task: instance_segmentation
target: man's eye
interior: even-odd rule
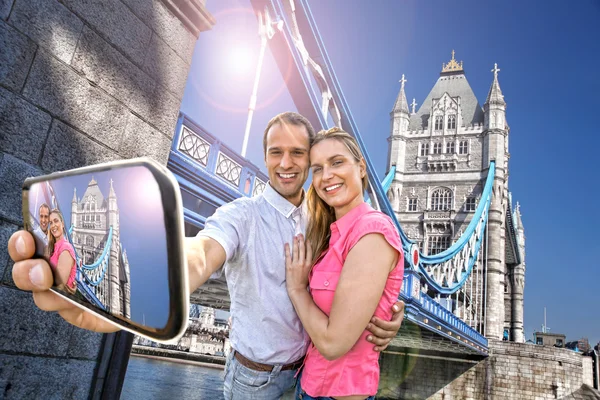
[[[313,173],[317,173],[321,171],[323,169],[320,167],[314,167],[313,169]]]

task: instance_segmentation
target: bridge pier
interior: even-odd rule
[[[592,391],[592,359],[569,350],[530,344],[490,340],[489,345],[490,356],[481,361],[450,355],[439,356],[428,354],[417,349],[385,351],[380,358],[381,375],[377,399],[384,399],[503,399],[510,400],[514,399],[529,400],[562,398],[571,395],[580,394],[572,398],[589,398],[582,395]]]
[[[9,236],[22,226],[21,205],[21,185],[26,177],[112,160],[144,156],[166,164],[195,44],[199,33],[212,27],[214,20],[204,7],[205,0],[2,0],[0,4],[0,155],[0,247],[6,249]],[[17,290],[11,276],[12,264],[5,249],[0,254],[0,398],[118,398],[133,337],[127,333],[104,335],[83,331],[64,322],[57,314],[42,312],[34,305],[31,294]]]

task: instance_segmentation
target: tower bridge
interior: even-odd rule
[[[366,198],[372,205],[392,218],[402,240],[406,263],[404,282],[400,296],[406,305],[406,321],[393,343],[394,347],[471,358],[488,356],[488,338],[523,342],[524,236],[520,213],[512,204],[507,182],[508,134],[505,113],[506,106],[498,80],[499,69],[495,65],[490,91],[482,108],[467,81],[462,62],[458,62],[453,51],[451,60],[443,65],[439,78],[418,110],[414,99],[410,110],[405,91],[406,79],[402,76],[400,90],[390,114],[391,126],[389,141],[388,170],[383,180],[379,180],[346,100],[343,95],[306,1],[251,0],[261,25],[280,22],[281,32],[269,36],[268,44],[278,65],[287,75],[286,83],[299,112],[308,117],[316,130],[330,128],[329,121],[349,132],[356,138],[366,159],[370,185]],[[221,152],[223,145],[186,116],[181,114],[172,148],[168,167],[177,174],[184,194],[192,179],[205,203],[213,197],[220,183],[227,198],[257,195],[267,179],[242,157]],[[224,280],[213,280],[192,295],[192,302],[228,310],[229,300]],[[194,217],[186,206],[186,223],[201,230],[205,216]],[[290,58],[296,68],[289,68]],[[270,27],[260,25],[263,31]]]

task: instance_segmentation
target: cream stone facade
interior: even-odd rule
[[[506,103],[499,84],[497,65],[493,70],[493,82],[482,108],[468,82],[461,62],[457,62],[453,52],[451,61],[444,65],[439,77],[421,106],[417,109],[415,99],[409,106],[405,91],[406,79],[402,76],[400,92],[390,114],[391,120],[388,159],[388,171],[395,165],[396,171],[388,196],[397,217],[408,237],[416,242],[425,255],[434,255],[445,250],[460,237],[470,221],[480,201],[491,160],[496,163],[492,200],[489,213],[485,249],[465,286],[473,288],[468,296],[465,291],[438,300],[458,316],[489,338],[523,342],[523,298],[525,267],[525,237],[519,207],[513,207],[508,189],[508,149],[509,127],[506,121]],[[423,290],[435,295],[423,282]]]

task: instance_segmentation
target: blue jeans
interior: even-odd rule
[[[302,389],[300,380],[301,374],[298,377],[294,399],[303,400],[336,400],[332,397],[322,397],[324,396],[313,397],[309,395]],[[370,396],[365,398],[365,400],[374,400],[376,396]]]
[[[267,400],[274,400],[279,399],[288,391],[292,391],[296,382],[295,377],[297,370],[291,370],[281,371],[281,365],[275,366],[271,372],[257,371],[248,368],[241,364],[233,355],[233,350],[227,358],[225,369],[224,386],[224,400],[244,400],[248,399]]]

